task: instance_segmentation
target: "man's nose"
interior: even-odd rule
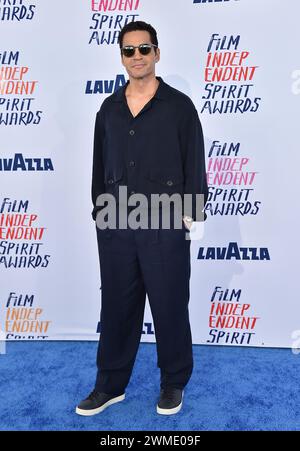
[[[138,49],[135,51],[134,58],[134,60],[140,60],[142,59],[142,55],[140,53]]]

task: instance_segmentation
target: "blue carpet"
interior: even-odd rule
[[[194,371],[191,379],[185,390],[184,404],[182,410],[175,416],[161,416],[156,413],[156,403],[159,391],[159,370],[156,366],[156,344],[140,344],[136,362],[130,382],[127,388],[125,401],[110,407],[99,415],[92,417],[81,417],[74,413],[75,404],[87,395],[94,386],[97,342],[7,342],[5,355],[0,355],[1,408],[0,417],[0,430],[87,430],[122,431],[139,430],[176,431],[185,430],[193,431],[212,430],[300,430],[299,355],[295,355],[288,349],[271,349],[236,347],[194,346]]]

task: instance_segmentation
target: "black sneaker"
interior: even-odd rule
[[[178,413],[182,406],[183,394],[184,394],[183,390],[177,388],[171,387],[164,388],[166,389],[161,389],[160,394],[160,398],[157,405],[157,413],[165,415],[169,415]]]
[[[82,400],[76,408],[76,413],[80,415],[87,416],[91,416],[99,413],[109,406],[113,404],[125,400],[125,393],[118,395],[113,395],[100,392],[93,390],[90,394],[86,399]]]

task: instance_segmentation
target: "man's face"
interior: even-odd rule
[[[160,51],[156,47],[156,53],[152,46],[151,52],[147,55],[141,55],[138,49],[135,49],[135,54],[131,57],[127,57],[122,54],[122,63],[126,70],[129,76],[135,79],[142,79],[152,74],[155,74],[155,64],[159,61],[160,57]],[[122,46],[137,46],[141,44],[151,44],[150,35],[148,31],[131,31],[124,34]]]

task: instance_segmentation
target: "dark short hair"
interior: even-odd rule
[[[123,27],[119,33],[118,42],[120,49],[121,49],[123,44],[123,40],[125,33],[133,31],[145,31],[149,32],[150,36],[151,43],[157,46],[158,46],[157,32],[156,31],[151,25],[143,21],[132,21],[134,22],[130,22]],[[154,48],[154,49],[156,53],[156,48]]]

